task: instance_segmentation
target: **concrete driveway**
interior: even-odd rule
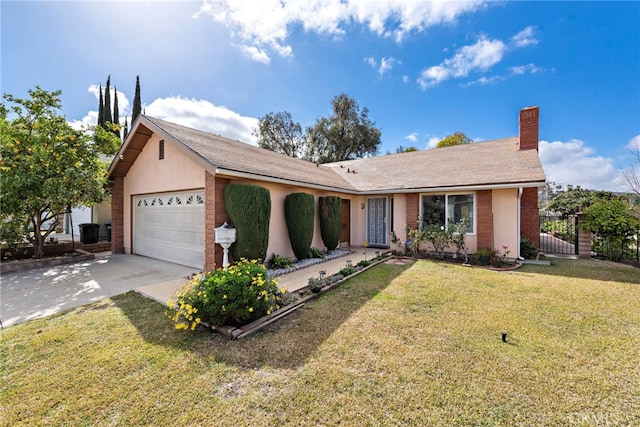
[[[21,272],[3,274],[0,280],[0,319],[4,327],[47,316],[63,310],[80,306],[135,289],[146,288],[157,285],[170,285],[165,287],[175,289],[185,282],[185,277],[197,271],[193,268],[135,255],[113,254],[107,253],[103,255],[97,255],[95,260]]]

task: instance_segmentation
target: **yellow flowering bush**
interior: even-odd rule
[[[213,327],[225,325],[241,326],[269,314],[281,307],[283,294],[287,291],[278,289],[276,281],[268,277],[265,267],[257,261],[242,259],[237,263],[229,266],[227,270],[219,269],[199,274],[193,277],[175,293],[169,304],[169,316],[175,323],[177,329],[188,329],[193,330],[200,322],[206,322]]]

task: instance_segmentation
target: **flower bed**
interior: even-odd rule
[[[310,285],[295,292],[291,293],[278,289],[276,283],[263,266],[254,261],[243,260],[225,270],[221,269],[196,275],[176,293],[169,303],[168,317],[175,322],[177,329],[193,330],[200,325],[205,326],[232,339],[238,339],[257,331],[298,309],[324,292],[331,290],[350,278],[390,258],[390,254],[382,254],[371,261],[352,266],[348,263],[340,274],[320,278],[321,284],[317,290],[312,292]]]

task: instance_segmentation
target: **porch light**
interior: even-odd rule
[[[220,244],[223,249],[223,268],[226,269],[229,263],[228,254],[229,247],[236,241],[237,229],[230,227],[226,222],[222,225],[214,229],[215,233],[215,243]]]

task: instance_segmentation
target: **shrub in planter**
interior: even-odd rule
[[[259,186],[239,184],[227,184],[224,191],[225,206],[230,219],[237,230],[237,240],[231,247],[231,253],[235,261],[243,258],[265,260],[268,245],[271,204],[270,194],[268,190]]]
[[[307,193],[291,193],[285,199],[285,217],[290,241],[293,252],[298,259],[303,259],[308,258],[314,230],[315,206],[314,195]]]
[[[194,329],[200,322],[207,322],[211,327],[227,325],[242,326],[269,314],[280,308],[285,290],[278,289],[276,282],[267,276],[265,267],[254,260],[250,261],[243,259],[239,263],[230,265],[227,270],[219,269],[194,276],[191,280],[175,293],[173,298],[169,305],[168,315],[175,323],[176,329]]]
[[[325,197],[320,197],[318,202],[319,208],[319,217],[321,236],[325,245],[329,250],[333,250],[338,247],[340,234],[342,203],[341,198],[334,196],[329,196]]]
[[[309,257],[312,258],[317,258],[324,259],[325,257],[325,253],[321,250],[317,248],[313,247],[309,249]]]
[[[486,265],[490,265],[495,257],[497,253],[493,250],[488,248],[480,248],[473,257],[479,264],[484,266]]]
[[[352,267],[346,267],[342,269],[341,269],[339,273],[340,274],[345,277],[350,275],[356,272],[356,269]]]
[[[523,235],[520,242],[520,254],[523,258],[528,259],[536,259],[538,251],[532,242],[530,241]]]
[[[310,289],[313,293],[319,293],[323,287],[324,287],[325,283],[323,279],[313,277],[308,279],[308,285]]]
[[[293,263],[292,259],[274,253],[272,256],[270,263],[270,268],[273,269],[285,269],[290,267],[294,264]]]

